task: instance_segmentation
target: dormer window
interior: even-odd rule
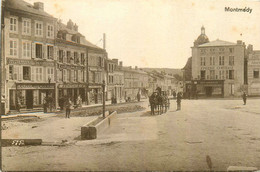
[[[72,39],[73,42],[80,43],[80,37],[76,35],[73,35],[71,39]]]
[[[66,40],[66,33],[62,33],[62,39],[65,40]]]

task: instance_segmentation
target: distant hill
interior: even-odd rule
[[[167,74],[168,74],[172,75],[177,74],[181,76],[182,76],[182,72],[181,69],[167,68],[142,68],[144,71],[149,72],[153,71],[154,70],[161,73],[162,71],[166,73]]]

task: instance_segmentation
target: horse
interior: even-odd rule
[[[149,97],[149,101],[151,109],[151,114],[154,115],[154,110],[156,109],[157,103],[156,93],[154,93],[150,96]]]

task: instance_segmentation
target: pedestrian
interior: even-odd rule
[[[77,107],[82,107],[82,100],[80,96],[81,95],[79,95],[76,101]]]
[[[140,96],[141,98],[139,91],[137,94],[137,99],[139,103],[140,101]]]
[[[246,104],[247,96],[245,92],[244,91],[242,96],[243,100],[245,106]]]
[[[177,111],[180,110],[181,110],[181,102],[182,96],[181,92],[178,92],[177,95]]]
[[[72,107],[72,103],[70,99],[71,98],[69,98],[66,103],[66,117],[64,118],[70,118],[70,115]]]
[[[17,103],[17,111],[20,112],[21,106],[21,101],[19,97],[18,96]]]
[[[48,100],[47,96],[43,99],[43,103],[44,113],[47,113],[48,104]]]

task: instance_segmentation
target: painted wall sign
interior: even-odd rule
[[[204,66],[206,67],[201,67],[201,70],[233,70],[233,66]]]
[[[62,84],[58,85],[58,88],[84,88],[87,86],[84,84]]]
[[[17,89],[54,89],[55,87],[52,83],[51,85],[49,84],[18,84],[17,87]]]
[[[38,66],[43,66],[54,67],[54,62],[42,61],[33,60],[19,59],[15,59],[7,58],[7,64],[18,65],[23,65]]]

